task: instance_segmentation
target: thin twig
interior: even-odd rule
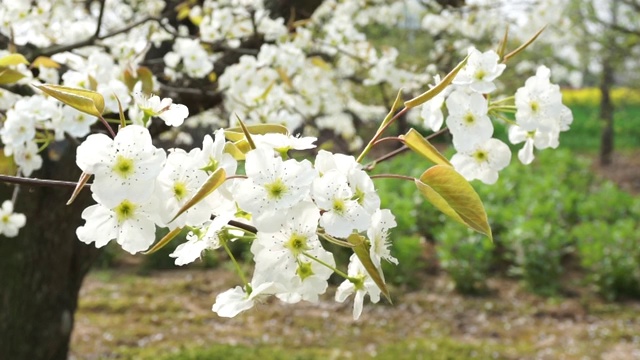
[[[74,188],[77,186],[77,182],[45,179],[29,178],[15,176],[5,175],[0,175],[0,182],[30,186],[38,186],[61,187],[70,187]],[[88,183],[83,186],[87,187],[92,184]]]

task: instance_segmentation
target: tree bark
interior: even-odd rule
[[[613,83],[614,71],[609,58],[605,58],[603,62],[602,74],[600,86],[601,99],[600,106],[600,119],[604,122],[601,134],[600,157],[600,165],[605,166],[610,165],[612,161],[612,156],[614,148],[614,105],[611,98],[611,87]]]
[[[27,223],[16,238],[0,237],[0,309],[0,359],[62,360],[67,358],[79,291],[84,277],[99,253],[98,249],[80,242],[75,235],[75,230],[82,222],[80,215],[83,209],[91,203],[89,191],[85,190],[71,206],[64,206],[74,189],[41,187],[29,188],[22,186],[14,209],[27,215]],[[46,159],[41,170],[33,177],[66,180],[79,177],[80,173],[75,164],[73,151],[66,151],[61,160],[55,162]],[[1,186],[2,199],[10,198],[13,187]]]

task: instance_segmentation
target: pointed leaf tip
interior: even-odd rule
[[[492,234],[487,215],[481,200],[477,193],[465,178],[449,166],[439,165],[435,165],[423,173],[420,178],[415,181],[417,188],[427,200],[446,215],[458,222],[480,233],[484,234],[493,240]]]

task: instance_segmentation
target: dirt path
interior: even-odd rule
[[[331,293],[319,304],[286,305],[274,300],[232,319],[219,318],[210,309],[216,294],[236,284],[234,275],[225,270],[193,271],[187,270],[156,273],[146,278],[120,272],[93,273],[84,284],[72,342],[73,356],[77,359],[127,358],[154,358],[159,354],[169,354],[188,347],[206,347],[215,344],[240,344],[252,346],[277,346],[293,349],[328,346],[334,350],[335,358],[354,358],[353,349],[359,349],[373,357],[386,347],[400,344],[404,349],[427,344],[437,351],[469,350],[466,354],[512,359],[640,359],[640,303],[605,303],[595,298],[542,299],[528,293],[512,280],[491,280],[492,295],[484,297],[463,297],[452,291],[446,275],[425,278],[423,289],[419,293],[393,288],[394,304],[367,305],[360,320],[356,322],[351,319],[351,303],[339,304],[331,301]]]

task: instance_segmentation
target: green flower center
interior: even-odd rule
[[[299,262],[298,267],[296,271],[296,274],[303,280],[313,275],[314,273],[310,262],[301,262],[303,261]]]
[[[475,79],[479,80],[483,80],[486,75],[487,75],[485,71],[480,69],[481,70],[477,70],[474,75]]]
[[[134,161],[121,155],[118,155],[116,162],[113,168],[114,172],[121,177],[126,179],[134,173]]]
[[[333,211],[340,215],[344,214],[344,213],[346,209],[346,205],[343,199],[339,199],[337,198],[333,200],[333,208],[332,206]]]
[[[173,189],[174,195],[177,200],[182,200],[187,194],[187,190],[186,185],[182,182],[175,182],[174,185]]]
[[[474,159],[478,162],[486,162],[488,159],[488,154],[486,151],[482,150],[477,150],[473,155]]]
[[[269,199],[281,199],[286,192],[287,192],[287,188],[285,184],[283,183],[281,179],[277,178],[274,182],[265,185]]]
[[[113,210],[116,214],[117,219],[119,223],[123,222],[134,217],[137,206],[133,203],[125,199],[117,206]]]
[[[307,240],[306,236],[299,234],[295,233],[291,235],[289,239],[285,245],[286,248],[290,249],[293,253],[297,255],[303,251],[308,250]]]
[[[530,103],[530,107],[533,112],[538,112],[540,108],[539,102],[533,101]]]
[[[469,125],[473,124],[475,121],[475,116],[471,113],[467,113],[463,118],[464,122]]]
[[[6,215],[2,216],[2,222],[6,224],[7,222],[8,224],[10,219],[9,215]]]
[[[353,198],[353,200],[355,200],[357,201],[359,205],[363,205],[364,201],[365,194],[361,189],[357,188],[356,189],[355,194]]]

